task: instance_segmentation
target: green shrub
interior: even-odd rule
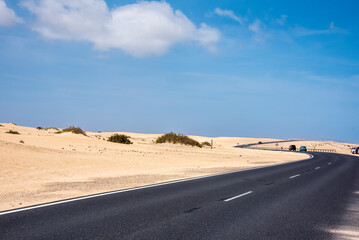
[[[170,133],[168,133],[161,136],[156,139],[156,143],[169,143],[178,144],[176,143],[187,145],[196,146],[201,148],[202,146],[199,142],[185,135],[181,134],[176,134],[172,132]]]
[[[22,140],[20,140],[20,143],[24,144],[24,141]]]
[[[108,139],[108,141],[117,143],[126,144],[132,144],[132,142],[128,139],[131,137],[121,134],[115,134],[111,136]]]
[[[11,130],[10,130],[7,132],[5,133],[14,134],[21,134],[19,132]]]
[[[48,129],[58,130],[59,132],[59,129],[54,127],[45,128],[39,127],[36,128],[39,130],[50,130]],[[60,131],[60,133],[61,133],[61,132]]]
[[[85,136],[87,136],[85,131],[84,131],[79,127],[69,126],[71,127],[66,128],[61,131],[54,132],[56,133],[54,134],[58,134],[66,132],[71,132],[75,134],[81,134]]]
[[[204,146],[210,146],[212,145],[208,142],[207,141],[200,143]]]
[[[0,124],[0,127],[4,127],[4,126]]]

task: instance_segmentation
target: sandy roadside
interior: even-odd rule
[[[69,133],[55,134],[58,130],[54,129],[39,130],[35,128],[17,126],[10,123],[0,123],[0,211],[68,198],[102,192],[139,186],[173,180],[206,175],[297,160],[308,158],[305,154],[233,148],[236,144],[243,144],[261,141],[273,141],[274,139],[234,138],[224,137],[212,138],[196,136],[190,136],[201,142],[214,140],[214,150],[207,147],[201,148],[170,144],[154,144],[155,139],[160,135],[152,134],[124,133],[131,137],[132,145],[126,145],[108,142],[107,138],[114,133],[97,133],[87,132],[87,136]],[[8,134],[9,129],[21,134]]]

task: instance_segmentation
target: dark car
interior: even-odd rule
[[[307,150],[306,146],[301,146],[299,150],[302,151],[307,151]]]
[[[296,151],[296,146],[294,145],[290,145],[289,147],[289,151]]]

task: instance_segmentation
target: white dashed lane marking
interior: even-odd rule
[[[226,202],[239,198],[252,193],[252,191],[251,191],[244,193],[230,198],[223,200]]]

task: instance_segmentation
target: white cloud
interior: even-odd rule
[[[259,19],[255,19],[253,23],[248,26],[248,29],[253,32],[258,33],[262,31],[261,26],[261,21]]]
[[[310,74],[311,73],[303,75],[305,78],[313,81],[325,83],[342,84],[344,83],[349,86],[354,86],[358,87],[359,85],[359,81],[358,83],[359,77],[358,75],[354,75],[339,77],[334,77],[322,75],[318,75]]]
[[[265,26],[259,19],[255,19],[252,24],[251,23],[248,27],[248,29],[254,33],[253,38],[254,41],[264,43],[268,37],[270,37],[270,33],[264,31]]]
[[[85,41],[93,43],[96,49],[107,50],[113,48],[118,48],[132,55],[139,57],[164,54],[171,46],[179,42],[188,41],[196,41],[208,49],[213,50],[220,37],[220,32],[216,29],[210,27],[204,23],[198,28],[179,10],[173,10],[169,3],[163,1],[159,2],[155,1],[142,1],[135,3],[109,9],[104,0],[23,0],[21,5],[37,16],[37,18],[32,28],[46,38],[73,41]]]
[[[234,14],[234,12],[230,10],[223,10],[219,8],[216,8],[214,11],[214,13],[220,16],[223,16],[228,17],[240,23],[240,24],[244,24],[244,19]]]
[[[284,14],[283,13],[279,19],[276,19],[276,23],[278,23],[280,25],[284,25],[286,22],[286,18],[287,20],[288,16]]]
[[[331,22],[329,26],[330,31],[331,30],[335,30],[333,31],[339,30],[334,24],[334,22]]]
[[[339,28],[334,25],[334,21],[333,23],[332,21],[327,29],[315,30],[317,29],[309,29],[302,27],[295,27],[293,31],[294,35],[299,36],[308,36],[313,35],[328,34],[343,33],[347,33],[347,31]]]
[[[13,25],[17,23],[21,23],[22,21],[15,13],[12,9],[8,8],[4,0],[0,0],[0,26],[9,26]]]

